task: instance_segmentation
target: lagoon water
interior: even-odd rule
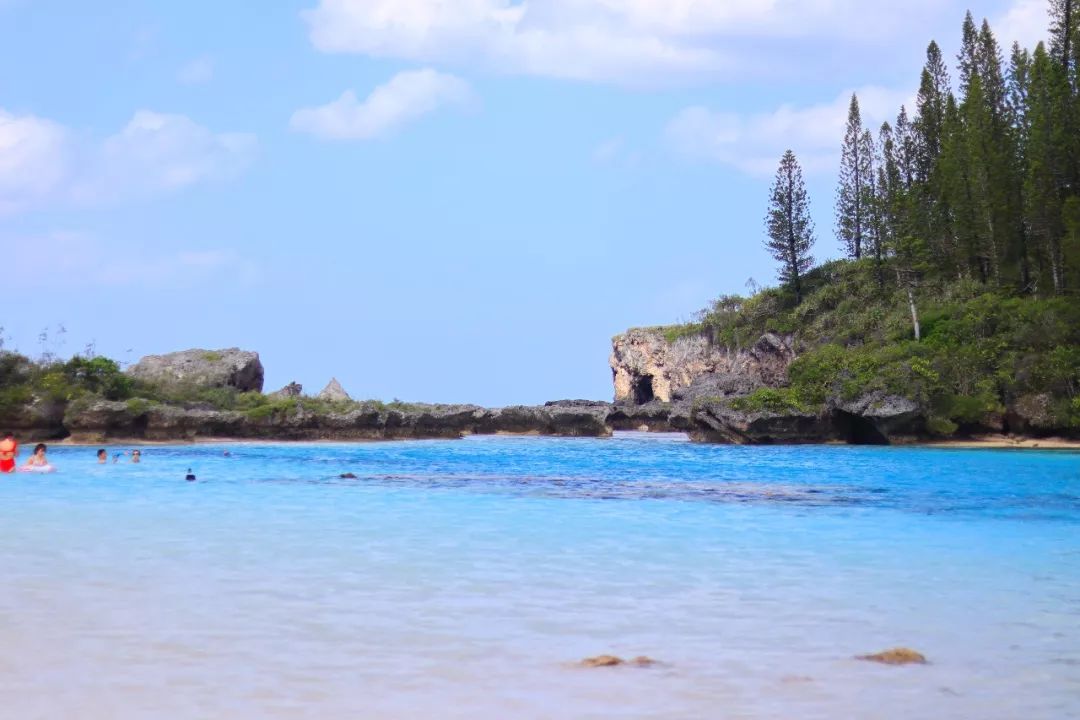
[[[610,439],[499,438],[368,444],[253,444],[146,447],[141,464],[95,465],[92,448],[58,447],[49,456],[61,471],[51,476],[13,475],[0,480],[0,718],[36,719],[255,718],[466,719],[955,718],[1049,720],[1080,717],[1080,454],[1073,452],[845,447],[721,447],[629,434]],[[912,646],[929,656],[928,666],[885,667],[852,658],[896,645]],[[573,662],[600,653],[657,658],[659,667],[580,669]],[[200,479],[183,482],[188,466]]]

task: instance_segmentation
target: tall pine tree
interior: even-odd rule
[[[1067,171],[1067,160],[1061,150],[1074,140],[1067,136],[1061,116],[1064,104],[1061,98],[1069,93],[1063,68],[1051,58],[1043,43],[1039,43],[1032,57],[1027,114],[1029,129],[1025,155],[1027,167],[1024,188],[1025,214],[1030,233],[1031,246],[1041,281],[1038,286],[1040,290],[1049,287],[1058,292],[1065,288],[1064,260],[1062,250],[1063,228],[1063,209]]]
[[[872,199],[875,181],[872,164],[873,149],[871,136],[863,129],[857,96],[853,95],[850,103],[845,136],[842,148],[840,176],[836,205],[836,234],[847,254],[856,260],[860,259],[869,240],[868,235],[872,230]]]
[[[803,179],[801,168],[793,152],[789,150],[782,156],[770,194],[769,208],[765,220],[767,237],[765,245],[775,259],[781,263],[779,274],[780,281],[791,286],[794,292],[797,304],[801,303],[802,295],[801,279],[813,264],[810,249],[814,240],[814,228],[809,212],[809,202]]]

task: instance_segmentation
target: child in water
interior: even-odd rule
[[[104,449],[99,449],[97,452],[97,460],[98,464],[103,464],[107,463],[107,451]]]
[[[33,453],[24,466],[29,468],[42,467],[46,467],[50,465],[46,457],[47,446],[43,443],[38,443],[35,447]]]

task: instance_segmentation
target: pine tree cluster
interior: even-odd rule
[[[857,96],[852,97],[843,144],[836,204],[836,235],[847,258],[872,258],[880,283],[889,275],[977,280],[1004,292],[1040,296],[1080,292],[1080,0],[1049,0],[1050,40],[1029,51],[1014,42],[1007,62],[987,20],[977,26],[970,12],[965,16],[957,62],[958,82],[955,93],[943,54],[936,42],[929,43],[913,116],[902,106],[894,124],[884,123],[875,136],[863,125]],[[782,160],[770,198],[766,246],[782,264],[780,279],[799,293],[798,282],[809,267],[809,250],[813,239],[805,195],[789,191],[802,188],[801,172],[790,149]]]

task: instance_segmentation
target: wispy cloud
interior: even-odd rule
[[[213,59],[206,55],[204,55],[193,59],[182,66],[177,73],[177,79],[181,84],[190,85],[196,85],[205,84],[211,81],[213,77],[215,67]]]
[[[803,0],[623,0],[531,0],[527,3],[514,0],[319,0],[318,6],[303,13],[314,47],[325,52],[352,53],[430,63],[452,63],[480,67],[497,72],[630,84],[680,81],[696,77],[743,77],[770,64],[790,65],[783,49],[794,41],[808,37],[830,43],[833,54],[845,43],[857,46],[876,45],[889,38],[907,38],[912,30],[922,29],[927,18],[946,11],[953,15],[964,10],[959,0],[910,0],[904,4],[838,0],[807,2]],[[805,65],[829,54],[798,53]]]
[[[804,106],[783,105],[770,112],[748,114],[729,111],[716,111],[700,106],[687,107],[670,120],[665,130],[665,137],[669,145],[684,156],[731,165],[748,174],[767,177],[775,171],[781,154],[787,149],[793,149],[806,173],[835,172],[839,166],[840,149],[852,91],[844,91],[830,102]],[[864,125],[875,134],[882,121],[893,121],[902,104],[911,102],[910,93],[877,87],[866,87],[857,91]]]
[[[1044,0],[1016,0],[996,21],[991,20],[997,39],[1006,52],[1014,42],[1019,42],[1022,47],[1033,48],[1040,41],[1046,39],[1049,22],[1048,15],[1048,3]]]
[[[337,99],[325,105],[297,110],[291,118],[291,129],[325,139],[338,140],[369,140],[389,135],[403,126],[446,106],[461,106],[470,103],[473,96],[469,85],[463,79],[429,69],[400,72],[384,84],[378,86],[361,102],[352,90],[347,90]]]
[[[145,248],[123,248],[83,232],[60,231],[20,239],[10,245],[9,257],[14,267],[31,267],[43,257],[49,258],[49,283],[78,288],[107,287],[119,288],[134,287],[153,289],[194,287],[208,282],[226,279],[231,283],[249,285],[258,282],[261,274],[258,264],[229,249],[212,249],[169,252]],[[40,287],[40,279],[16,273],[6,281],[11,287]]]
[[[246,133],[216,133],[185,116],[144,110],[137,111],[127,125],[116,134],[98,141],[80,139],[58,122],[32,115],[16,115],[0,110],[0,215],[63,204],[110,202],[176,190],[201,182],[228,179],[245,169],[254,158],[258,144],[254,136]]]
[[[0,109],[0,215],[9,214],[36,205],[54,193],[65,181],[69,174],[71,138],[66,128],[50,120],[32,115],[17,116]]]

